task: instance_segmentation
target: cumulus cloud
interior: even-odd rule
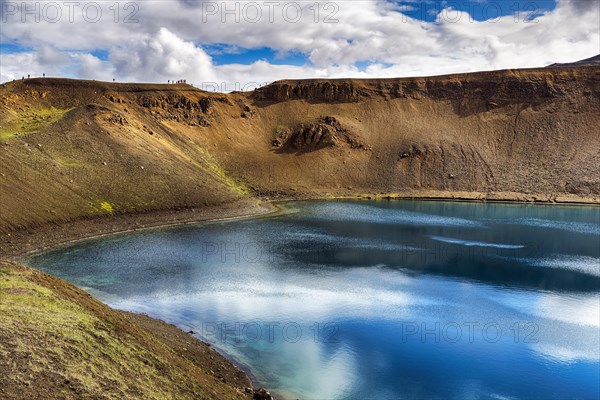
[[[211,57],[202,49],[190,42],[184,40],[165,28],[160,28],[156,34],[147,36],[137,41],[131,41],[125,45],[114,48],[109,59],[121,79],[152,81],[165,81],[169,79],[179,79],[187,77],[202,81],[215,80],[215,73]]]
[[[114,69],[111,65],[92,55],[84,53],[84,54],[75,55],[73,56],[76,69],[76,76],[83,79],[91,79],[108,81],[112,79]]]
[[[90,22],[98,13],[91,9],[83,14],[84,3],[69,16],[74,20],[69,22],[65,9],[60,20],[53,23],[44,22],[43,9],[38,23],[29,14],[22,23],[20,12],[21,3],[11,3],[13,8],[6,7],[7,2],[2,0],[2,18],[6,18],[0,40],[32,48],[30,52],[0,55],[3,81],[23,76],[22,68],[27,64],[29,73],[67,73],[75,77],[137,81],[163,82],[169,79],[184,79],[197,84],[209,82],[226,83],[229,90],[237,86],[252,88],[254,84],[286,78],[323,77],[377,77],[425,75],[481,70],[543,66],[555,62],[568,62],[593,56],[600,52],[600,3],[596,1],[559,0],[556,8],[528,21],[525,15],[509,15],[487,21],[475,21],[468,13],[449,9],[439,10],[435,23],[409,18],[404,12],[410,9],[384,0],[363,0],[334,3],[320,3],[284,1],[270,8],[260,2],[244,1],[228,2],[225,10],[221,2],[157,1],[139,3],[139,8],[125,9],[122,2],[118,13],[107,3],[101,3],[101,18]],[[306,65],[276,65],[263,60],[247,64],[216,65],[203,46],[217,44],[232,48],[269,48],[284,54],[291,51],[305,54]],[[98,49],[107,50],[108,59],[100,59],[91,54]],[[356,67],[357,62],[367,66],[361,69]]]
[[[598,2],[595,0],[561,0],[560,3],[567,6],[572,9],[579,14],[583,13],[587,13],[589,12],[599,14],[600,10]]]

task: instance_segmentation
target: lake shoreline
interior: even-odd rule
[[[180,210],[164,210],[147,213],[132,213],[111,215],[107,218],[82,219],[60,224],[45,225],[15,232],[4,235],[0,240],[0,251],[2,260],[17,262],[21,258],[51,249],[66,246],[83,241],[109,236],[152,229],[159,229],[185,225],[204,223],[212,223],[259,217],[277,212],[280,209],[268,202],[259,202],[248,200],[239,201],[222,205]]]
[[[114,235],[153,229],[159,230],[177,226],[207,223],[206,224],[272,216],[285,211],[278,203],[297,201],[320,200],[324,201],[347,200],[396,200],[443,201],[489,203],[589,206],[598,206],[600,203],[572,201],[568,202],[546,201],[542,199],[529,199],[522,197],[513,198],[501,196],[491,198],[481,197],[476,194],[467,195],[463,194],[450,197],[445,192],[423,193],[341,195],[335,196],[327,195],[305,196],[283,196],[275,198],[265,198],[261,200],[250,198],[217,206],[183,210],[169,210],[140,214],[127,214],[113,215],[108,218],[101,218],[69,222],[61,225],[45,226],[5,236],[0,240],[0,247],[3,259],[14,262],[25,257],[54,248],[58,248],[80,242]],[[247,366],[238,363],[222,350],[214,348],[231,364],[232,371],[241,370],[255,388],[259,388],[259,383]],[[154,326],[157,331],[162,328],[163,321],[148,317],[151,321],[147,322],[148,326]],[[207,344],[202,339],[196,338],[198,345]],[[126,309],[115,311],[127,313]],[[184,332],[182,328],[175,328]]]
[[[123,233],[152,229],[170,228],[174,226],[252,218],[271,215],[281,211],[278,203],[296,201],[321,200],[410,200],[491,203],[552,205],[569,206],[600,206],[600,199],[575,196],[558,196],[551,198],[547,196],[506,192],[493,193],[432,191],[428,190],[397,193],[319,193],[288,195],[284,194],[267,197],[251,197],[225,204],[185,209],[171,209],[140,213],[116,213],[109,216],[75,220],[63,223],[47,224],[14,231],[0,236],[0,260],[13,261],[25,256],[86,240]]]

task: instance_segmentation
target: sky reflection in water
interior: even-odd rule
[[[248,367],[263,385],[289,398],[478,398],[599,398],[600,382],[600,208],[405,201],[338,201],[289,203],[285,206],[298,212],[270,218],[135,233],[92,241],[42,254],[29,260],[30,264],[71,281],[115,307],[149,314],[192,330]]]

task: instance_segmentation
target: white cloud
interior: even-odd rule
[[[22,77],[26,77],[28,73],[32,74],[35,76],[41,76],[43,68],[38,64],[36,54],[32,53],[18,53],[16,54],[0,54],[0,80],[3,82],[10,81],[14,79],[19,79]],[[22,66],[27,66],[26,71]]]
[[[296,8],[290,7],[284,12],[285,2],[271,10],[261,6],[262,17],[255,24],[250,21],[257,14],[249,12],[248,1],[228,2],[230,11],[238,3],[239,23],[235,22],[235,15],[211,8],[209,3],[192,3],[161,1],[143,2],[134,16],[139,23],[124,23],[123,18],[134,9],[120,10],[117,23],[108,3],[102,3],[102,17],[95,23],[85,21],[80,11],[73,14],[74,22],[68,22],[66,10],[58,23],[35,22],[29,17],[25,23],[20,22],[19,14],[7,15],[3,3],[4,17],[8,18],[0,37],[3,42],[14,42],[37,49],[29,53],[0,55],[2,64],[1,81],[17,78],[28,73],[38,75],[42,72],[55,75],[68,70],[76,77],[161,82],[171,79],[186,79],[190,82],[227,82],[228,88],[233,88],[235,83],[264,82],[284,78],[323,77],[380,77],[425,75],[495,69],[543,66],[555,62],[568,62],[592,56],[600,52],[600,16],[597,1],[560,0],[556,9],[538,17],[536,22],[525,22],[523,16],[506,16],[493,21],[476,22],[466,13],[446,10],[435,24],[412,19],[401,13],[402,9],[388,2],[375,0],[337,2],[338,8],[325,9],[322,2],[317,16],[312,2],[298,2],[302,7],[302,19],[296,23],[290,22]],[[280,52],[297,51],[306,54],[309,61],[306,66],[276,65],[260,60],[251,64],[215,65],[209,54],[197,44],[224,43],[234,48],[268,47]],[[107,49],[111,56],[105,61],[88,54],[97,49]],[[361,72],[353,65],[361,60],[373,63]],[[328,15],[338,23],[324,23]]]
[[[73,56],[77,60],[77,77],[84,79],[91,79],[109,81],[114,76],[113,69],[111,65],[90,54],[82,54]]]
[[[124,46],[114,48],[109,59],[120,79],[165,82],[169,79],[179,79],[188,78],[203,81],[215,80],[215,74],[211,57],[203,50],[192,43],[185,41],[167,29],[162,27],[155,35],[146,37],[136,42],[131,42]]]

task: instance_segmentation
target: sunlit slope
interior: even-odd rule
[[[5,84],[0,90],[0,160],[2,167],[0,229],[4,231],[55,221],[126,212],[141,212],[220,204],[245,196],[260,195],[313,196],[391,193],[463,197],[597,202],[600,197],[600,104],[600,67],[558,67],[542,69],[503,71],[424,78],[373,80],[313,80],[276,82],[254,92],[224,94],[203,92],[188,85],[119,84],[57,79],[32,79]]]
[[[178,130],[177,119],[185,117],[187,110],[177,104],[190,96],[190,102],[197,102],[202,93],[194,91],[186,94],[185,89],[174,87],[172,92],[151,91],[151,96],[168,97],[175,103],[173,113],[166,117],[174,120],[159,120],[153,117],[147,109],[139,104],[145,98],[136,89],[113,93],[109,86],[88,82],[45,80],[14,84],[2,89],[0,160],[2,167],[0,229],[10,229],[29,226],[56,220],[66,220],[107,214],[210,205],[231,201],[246,194],[245,186],[228,177],[211,153],[194,135],[203,134],[192,130]]]

